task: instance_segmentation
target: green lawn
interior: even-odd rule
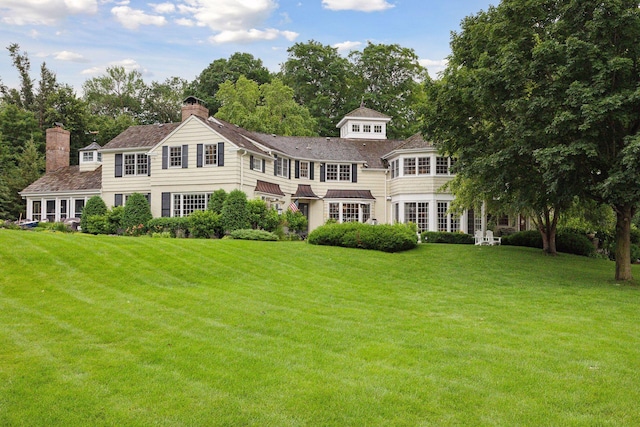
[[[456,425],[640,426],[640,287],[613,283],[614,265],[608,261],[570,256],[546,257],[540,251],[525,248],[424,245],[415,250],[398,254],[314,246],[299,242],[264,242],[135,238],[0,230],[0,425],[19,426],[131,425],[188,426],[204,425],[253,426],[436,426]]]

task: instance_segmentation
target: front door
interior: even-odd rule
[[[306,230],[308,233],[308,229],[309,211],[309,203],[299,203],[298,206],[299,211],[307,218],[307,230]]]

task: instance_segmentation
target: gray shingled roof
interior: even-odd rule
[[[98,150],[102,148],[98,143],[94,141],[89,145],[85,147],[80,149],[80,151]]]
[[[104,150],[115,149],[138,148],[151,148],[167,136],[181,124],[179,121],[178,123],[143,125],[131,126],[107,143],[103,148]]]
[[[417,149],[428,148],[435,147],[431,141],[426,141],[423,137],[421,133],[416,133],[407,139],[395,149]]]
[[[345,115],[345,117],[370,118],[374,118],[391,119],[391,117],[372,109],[365,107],[361,106],[361,107],[355,109]]]
[[[79,166],[69,166],[47,173],[24,189],[21,193],[46,193],[64,191],[101,190],[102,165],[93,171],[88,171],[80,172]]]

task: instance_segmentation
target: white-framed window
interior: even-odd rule
[[[205,165],[216,165],[217,163],[217,144],[205,144],[203,148],[204,164]]]
[[[326,181],[351,181],[351,164],[326,164],[326,170],[325,174],[326,176]]]
[[[93,162],[94,160],[94,152],[92,151],[86,151],[82,153],[82,161],[85,162]]]
[[[399,160],[397,159],[390,162],[391,174],[391,178],[395,178],[399,176]]]
[[[370,133],[371,131],[371,125],[367,124],[364,124],[363,127],[363,132],[366,133]]]
[[[447,211],[448,211],[449,203],[447,202],[437,202],[437,224],[439,232],[444,232],[449,231],[448,222],[449,217]]]
[[[263,172],[264,172],[263,169],[262,159],[257,157],[253,157],[252,160],[251,169],[256,171]]]
[[[169,166],[172,167],[182,167],[182,146],[173,146],[169,147]]]
[[[438,156],[437,158],[436,156],[436,174],[439,175],[449,175],[450,173],[450,167],[454,165],[455,163],[455,159],[447,157],[442,157]]]
[[[309,168],[310,170],[309,162],[305,161],[300,161],[299,164],[299,177],[303,179],[309,179]]]
[[[290,160],[286,158],[279,157],[275,159],[275,164],[276,170],[275,175],[287,178],[289,177],[289,172]]]
[[[123,154],[123,163],[124,175],[126,176],[147,175],[148,169],[148,160],[146,154],[138,153],[133,154]]]
[[[403,174],[406,175],[415,175],[416,173],[416,158],[404,158],[403,161]]]
[[[187,216],[193,212],[198,210],[202,211],[206,210],[210,194],[206,193],[185,194],[175,193],[173,195],[173,217],[182,217]]]
[[[64,199],[63,199],[61,200],[60,201],[60,220],[65,220],[68,216],[68,200]]]
[[[360,125],[358,124],[352,124],[352,132],[360,132]]]
[[[382,133],[382,125],[374,125],[374,133]]]
[[[420,232],[428,230],[429,216],[429,202],[405,202],[404,207],[404,222],[407,223],[411,222],[416,224]]]
[[[42,202],[38,200],[39,201],[33,201],[32,204],[32,220],[37,221],[41,220],[42,218],[41,213],[42,215]]]
[[[348,202],[329,202],[329,218],[341,223],[346,222],[367,222],[371,217],[371,203],[353,202]]]
[[[98,152],[97,155],[97,160],[98,162],[102,162],[102,153]]]
[[[81,217],[83,209],[84,209],[85,201],[84,199],[75,199],[74,202],[74,207],[75,217]]]
[[[418,175],[428,175],[431,173],[430,164],[430,158],[428,157],[418,157],[417,162],[418,160],[418,164],[417,171]]]

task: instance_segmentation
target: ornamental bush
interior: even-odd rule
[[[220,215],[212,211],[195,211],[188,216],[188,229],[190,237],[201,238],[206,238],[221,237],[223,233],[221,224]]]
[[[556,248],[558,252],[566,253],[584,256],[591,256],[595,254],[595,248],[592,242],[583,234],[565,230],[558,230],[556,237]],[[535,230],[528,230],[502,237],[502,245],[522,246],[543,249],[542,237],[539,231]]]
[[[127,235],[140,235],[146,233],[146,224],[152,217],[148,200],[142,193],[132,193],[127,199],[123,212],[122,225]]]
[[[208,204],[208,210],[209,210],[221,215],[223,206],[228,194],[224,189],[217,190],[210,196]]]
[[[475,240],[473,235],[457,232],[438,232],[424,231],[421,235],[421,239],[423,243],[438,243],[461,244],[474,244]]]
[[[239,190],[234,190],[229,193],[224,202],[221,215],[222,215],[221,219],[223,228],[227,233],[239,229],[246,229],[250,228],[249,217],[249,213],[247,205],[247,198],[245,193]]]
[[[403,224],[398,224],[390,225],[386,224],[376,225],[365,224],[353,222],[338,224],[339,223],[326,224],[312,231],[308,237],[308,242],[312,244],[376,250],[387,252],[397,252],[412,249],[417,246],[417,238],[414,226]]]
[[[239,229],[230,233],[229,237],[233,239],[244,240],[270,241],[277,241],[278,237],[274,233],[263,230],[253,229]]]
[[[188,237],[189,223],[189,217],[161,217],[157,218],[154,218],[145,223],[149,232],[158,234],[169,233],[171,237]]]
[[[280,217],[275,209],[269,209],[265,201],[257,199],[247,201],[247,206],[249,222],[252,229],[260,229],[272,232],[276,231],[281,222]]]
[[[96,195],[90,198],[87,202],[82,211],[80,223],[81,228],[83,233],[89,233],[96,234],[98,233],[93,233],[87,229],[87,222],[90,217],[96,215],[105,215],[107,211],[106,205],[104,201],[101,197]]]

